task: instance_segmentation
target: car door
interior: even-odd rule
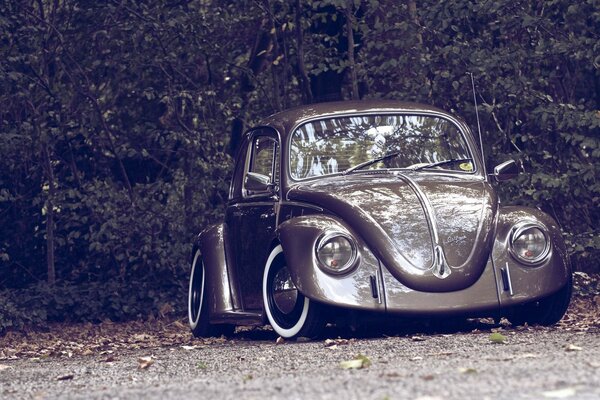
[[[249,139],[244,154],[240,154],[240,158],[244,158],[244,171],[241,186],[240,196],[229,204],[226,215],[226,222],[234,250],[235,266],[243,309],[247,311],[262,309],[262,274],[271,243],[275,237],[276,219],[275,205],[278,200],[279,180],[279,147],[276,132],[270,129],[261,129],[249,133]]]

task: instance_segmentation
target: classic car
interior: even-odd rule
[[[316,337],[327,323],[348,310],[400,319],[425,316],[506,317],[514,324],[554,324],[562,318],[569,304],[572,284],[571,267],[559,227],[551,217],[538,209],[500,204],[495,185],[520,173],[516,161],[506,161],[487,174],[480,145],[463,119],[439,109],[420,104],[378,100],[313,104],[277,113],[243,134],[237,153],[224,222],[204,229],[193,245],[188,306],[189,323],[194,336],[208,336],[231,332],[236,325],[270,325],[282,338]]]

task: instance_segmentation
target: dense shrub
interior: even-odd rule
[[[193,238],[204,226],[222,217],[232,160],[227,153],[231,123],[236,117],[248,124],[280,109],[316,99],[379,97],[426,102],[460,114],[475,128],[470,72],[476,79],[484,142],[489,168],[511,156],[522,161],[527,173],[501,188],[503,201],[538,206],[553,215],[562,227],[577,270],[598,271],[600,203],[600,70],[599,9],[597,1],[453,1],[323,0],[309,2],[192,0],[179,2],[125,1],[39,1],[3,2],[0,6],[0,275],[0,327],[49,320],[86,320],[135,318],[156,311],[165,298],[183,292]],[[346,36],[350,25],[352,41]]]

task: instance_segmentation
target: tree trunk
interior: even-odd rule
[[[270,63],[270,68],[272,76],[273,88],[273,96],[275,103],[274,107],[276,111],[282,111],[281,87],[280,78],[278,70],[278,65],[280,61],[280,53],[276,22],[274,17],[273,10],[270,0],[265,0],[265,7],[267,8],[273,40],[272,41],[273,46],[272,59]]]
[[[297,47],[297,60],[303,96],[306,104],[312,103],[313,99],[312,91],[311,89],[309,80],[304,61],[304,43],[303,45],[304,38],[302,26],[301,11],[301,0],[296,0],[295,24],[295,28]]]
[[[423,41],[422,36],[419,30],[419,26],[417,12],[416,0],[408,0],[408,9],[411,21],[414,25],[416,38],[419,45],[423,45]]]
[[[354,18],[352,10],[353,10],[353,0],[346,0],[346,11],[345,9],[346,17],[347,36],[348,50],[348,61],[349,65],[352,89],[352,100],[358,100],[359,98],[358,81],[357,77],[354,53],[354,45],[353,26]]]
[[[55,182],[53,170],[49,154],[47,143],[42,143],[42,155],[45,174],[49,184],[48,195],[46,201],[46,228],[47,278],[48,284],[54,286],[56,279],[55,260],[55,256],[54,252],[55,248],[55,235],[54,205],[53,201],[55,192]]]

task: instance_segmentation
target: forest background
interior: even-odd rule
[[[510,158],[521,160],[526,173],[500,186],[502,202],[536,206],[552,215],[562,228],[575,271],[600,272],[600,0],[447,0],[312,0],[147,0],[0,0],[0,331],[53,321],[116,321],[184,313],[191,246],[197,232],[223,215],[232,163],[229,153],[230,136],[271,113],[299,104],[350,98],[390,98],[431,104],[461,115],[476,130],[470,72],[475,79],[488,168]]]

